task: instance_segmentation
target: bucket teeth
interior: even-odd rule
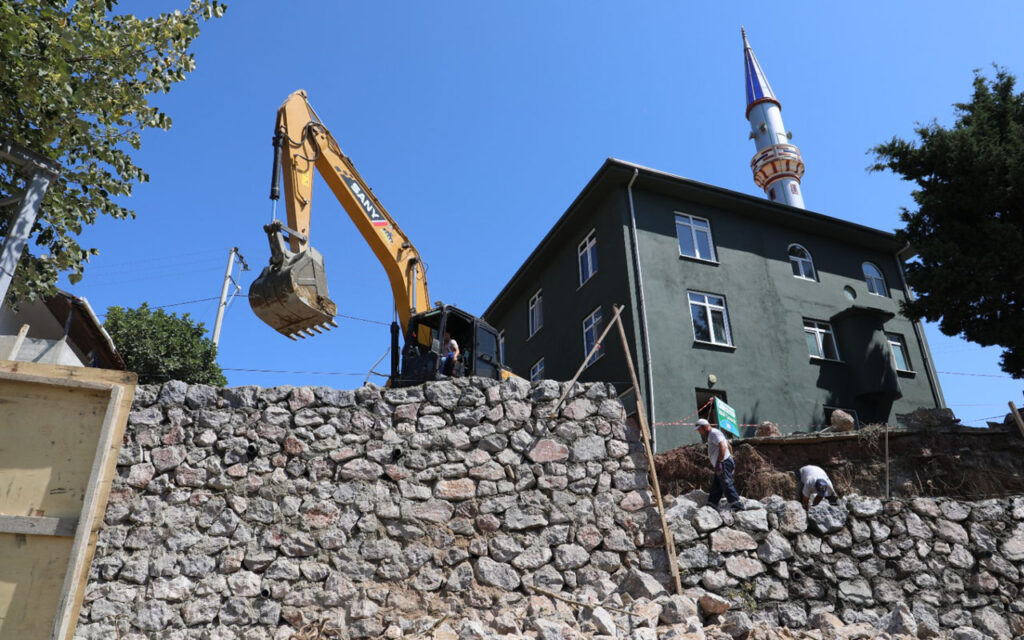
[[[332,319],[331,319],[327,321],[332,327],[337,328],[339,325]]]
[[[296,341],[296,339],[294,335],[292,334],[283,334],[288,338],[294,341]]]
[[[319,326],[315,326],[309,327],[311,328],[306,330],[309,331],[311,330],[318,334],[323,333],[323,332]]]

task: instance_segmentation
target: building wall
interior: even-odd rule
[[[16,312],[7,307],[0,309],[0,359],[6,358],[11,349],[22,326],[28,323],[29,329],[15,360],[75,366],[84,366],[89,362],[79,347],[64,338],[64,328],[47,308],[43,301],[23,302]]]
[[[682,200],[639,190],[635,194],[639,242],[651,344],[656,422],[695,422],[698,388],[725,392],[727,402],[736,409],[740,424],[755,424],[768,419],[785,431],[806,430],[825,421],[825,406],[855,410],[861,422],[896,422],[896,414],[909,412],[920,406],[937,407],[925,372],[924,360],[911,323],[898,315],[898,301],[904,297],[896,262],[892,254],[799,229],[781,226],[704,203]],[[734,347],[722,347],[696,343],[686,293],[692,290],[724,296]],[[709,219],[718,260],[716,264],[680,257],[674,215],[676,211]],[[842,362],[811,360],[802,327],[805,318],[832,323]],[[793,277],[787,251],[790,243],[799,243],[811,253],[818,275],[817,283]],[[902,334],[915,374],[895,374],[889,365],[889,352],[883,331]],[[656,426],[655,439],[659,451],[698,440],[690,426]],[[871,261],[882,270],[891,298],[869,294],[860,268],[864,261]],[[840,320],[832,316],[855,305],[875,309],[892,317],[883,321],[879,314],[862,313]],[[843,293],[844,286],[852,288],[857,298],[851,301]],[[878,391],[873,400],[858,396],[866,391]],[[709,384],[709,374],[716,377],[714,385]]]
[[[564,232],[564,236],[551,253],[539,260],[544,269],[533,269],[502,312],[488,316],[486,320],[504,333],[506,348],[506,364],[518,375],[529,378],[531,368],[541,356],[545,359],[545,379],[569,380],[584,361],[583,322],[596,308],[601,307],[602,330],[612,318],[614,305],[625,305],[626,332],[632,336],[631,294],[628,282],[626,242],[620,204],[614,199],[604,202],[586,214]],[[580,380],[625,382],[629,378],[618,334],[613,329],[606,342],[602,356],[582,373]],[[578,246],[593,229],[597,233],[598,271],[584,285],[579,283]],[[528,313],[529,301],[538,289],[542,289],[543,327],[529,337]]]
[[[905,298],[895,251],[900,247],[891,235],[810,213],[794,215],[787,208],[663,174],[648,174],[633,187],[641,274],[635,272],[630,234],[629,173],[603,175],[587,189],[489,310],[486,320],[505,333],[507,362],[520,376],[529,377],[531,366],[543,355],[546,379],[569,380],[583,361],[582,320],[600,304],[605,322],[611,320],[612,304],[625,304],[623,319],[641,389],[649,404],[656,448],[663,451],[698,440],[691,426],[698,416],[697,392],[723,394],[743,426],[770,420],[786,432],[820,429],[832,408],[851,410],[862,423],[899,421],[898,415],[923,407],[942,406],[941,391],[931,389],[924,348],[912,323],[899,315],[899,301]],[[733,340],[730,348],[695,342],[687,295],[688,290],[724,296]],[[680,257],[674,212],[691,214],[710,220],[717,261],[713,263]],[[582,373],[581,380],[614,382],[622,391],[630,382],[618,336],[611,334],[605,341],[605,355]],[[809,358],[803,323],[805,318],[832,325],[841,361]],[[597,231],[599,266],[596,276],[581,287],[578,283],[577,246],[592,228]],[[802,245],[813,257],[817,280],[794,278],[787,248],[794,243]],[[897,373],[892,365],[886,332],[902,336],[913,373]],[[528,301],[542,287],[545,327],[528,339]],[[866,260],[877,266],[885,277],[889,298],[868,292],[861,267]],[[650,350],[650,387],[640,325],[639,279],[642,275]],[[843,288],[849,288],[856,298],[849,300]]]

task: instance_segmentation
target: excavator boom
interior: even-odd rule
[[[277,185],[279,172],[283,182],[287,215],[287,228],[279,222],[265,226],[271,246],[271,262],[250,287],[250,304],[258,317],[277,331],[291,338],[310,335],[333,326],[337,307],[328,294],[323,257],[309,245],[313,172],[318,171],[350,217],[385,269],[391,285],[397,313],[404,328],[413,314],[428,310],[431,306],[425,275],[418,252],[374,195],[337,142],[309,104],[305,91],[296,91],[278,109],[274,140],[274,160],[271,199],[279,197]]]
[[[423,265],[417,250],[375,196],[310,105],[304,91],[296,91],[278,109],[274,140],[274,156],[271,199],[280,198],[279,181],[283,183],[288,225],[276,220],[264,228],[270,241],[271,253],[270,263],[250,286],[249,301],[258,318],[289,338],[311,336],[333,326],[338,306],[329,298],[323,256],[309,245],[313,171],[318,171],[385,269],[391,286],[399,323],[391,323],[391,385],[406,385],[450,376],[477,375],[506,380],[511,374],[502,366],[499,333],[480,318],[449,305],[431,306]],[[405,349],[398,349],[399,334],[405,337]]]

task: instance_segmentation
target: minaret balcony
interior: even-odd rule
[[[761,188],[773,181],[783,177],[790,177],[799,181],[804,173],[805,167],[798,147],[793,145],[780,143],[760,150],[754,155],[751,161],[751,167],[754,174],[755,183]]]

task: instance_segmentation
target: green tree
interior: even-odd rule
[[[998,345],[1004,349],[999,365],[1014,378],[1024,377],[1024,262],[1019,258],[1024,237],[1024,94],[1014,93],[1015,78],[998,66],[991,81],[976,70],[971,102],[954,104],[956,120],[949,129],[934,122],[914,127],[918,139],[910,142],[897,137],[874,148],[875,161],[870,170],[888,170],[917,185],[912,194],[917,210],[903,209],[901,216],[906,226],[896,234],[911,245],[918,256],[907,264],[907,279],[918,298],[901,306],[908,318],[938,321],[941,332],[986,346]]]
[[[148,181],[147,173],[133,163],[130,151],[140,148],[142,130],[149,128],[169,129],[171,118],[149,103],[151,95],[168,92],[174,83],[182,81],[196,66],[189,48],[199,33],[199,22],[223,15],[224,5],[208,0],[190,0],[186,9],[148,18],[113,14],[118,0],[0,0],[0,138],[9,138],[60,163],[63,172],[46,194],[29,248],[24,252],[10,293],[12,300],[30,300],[53,293],[59,273],[68,272],[71,283],[79,281],[89,256],[99,254],[96,248],[82,248],[74,237],[101,214],[120,219],[135,217],[134,211],[121,204],[135,183]],[[0,198],[23,191],[26,179],[5,164],[0,166]],[[0,236],[6,235],[12,211],[0,211]]]
[[[187,312],[179,318],[176,314],[167,314],[163,309],[151,310],[145,302],[137,309],[114,306],[108,308],[104,326],[130,370],[138,374],[140,384],[160,383],[170,380],[180,380],[191,383],[225,386],[227,382],[216,360],[217,350],[211,339],[205,337],[206,331],[203,323],[194,323]]]

